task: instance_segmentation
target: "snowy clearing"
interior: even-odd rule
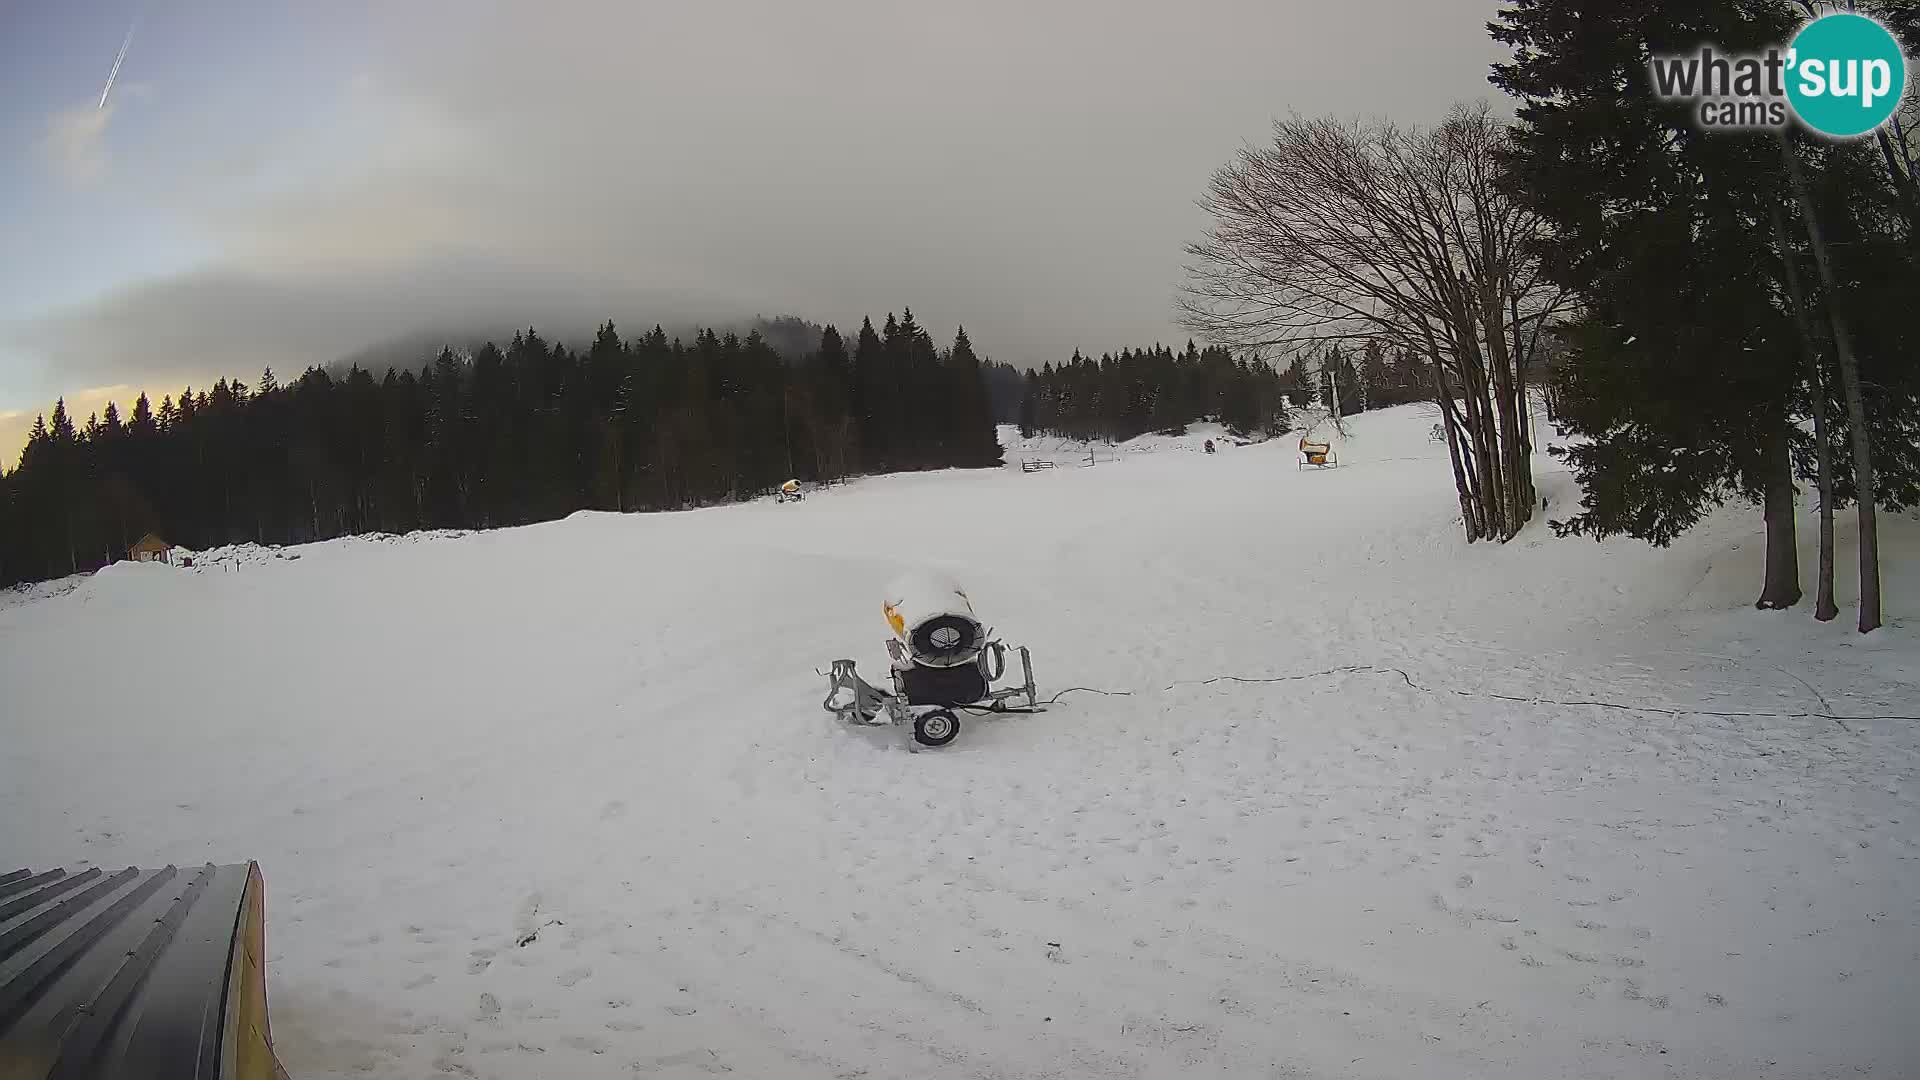
[[[1206,455],[1141,452],[1090,468],[935,473],[869,479],[807,498],[669,515],[602,515],[466,536],[326,542],[208,573],[129,563],[0,607],[0,868],[260,860],[266,877],[272,1018],[281,1058],[295,1077],[1308,1077],[1779,1077],[1920,1075],[1919,725],[1791,714],[1913,714],[1920,699],[1920,521],[1882,518],[1890,626],[1868,637],[1794,613],[1752,611],[1761,554],[1758,513],[1738,507],[1660,552],[1636,542],[1555,541],[1541,521],[1507,547],[1463,545],[1432,418],[1411,407],[1354,418],[1339,470],[1296,472],[1290,438]],[[902,730],[841,730],[819,708],[826,663],[844,655],[882,672],[881,586],[922,561],[954,573],[1001,635],[1032,647],[1043,698],[1082,685],[1045,714],[970,723],[950,748],[913,754]],[[1577,495],[1545,456],[1539,485],[1560,517]],[[1841,520],[1841,604],[1850,603],[1851,519]],[[1811,586],[1812,516],[1801,536]]]
[[[1123,454],[1180,452],[1201,453],[1207,440],[1214,441],[1218,449],[1225,450],[1261,440],[1232,436],[1222,425],[1215,423],[1197,423],[1188,426],[1184,434],[1176,435],[1149,433],[1120,443],[1111,443],[1101,440],[1085,440],[1049,435],[1021,436],[1017,425],[1000,425],[996,433],[1004,452],[1007,466],[1017,468],[1022,461],[1050,460],[1062,467],[1079,464],[1092,452],[1095,462],[1110,461]]]

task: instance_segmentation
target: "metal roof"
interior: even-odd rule
[[[221,1076],[221,1057],[228,1049],[227,997],[236,980],[229,967],[244,917],[252,864],[207,865],[197,868],[0,872],[0,1077],[213,1080]]]

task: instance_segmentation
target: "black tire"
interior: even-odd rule
[[[913,729],[915,741],[923,745],[933,747],[944,746],[956,738],[960,729],[960,722],[957,714],[945,709],[938,709],[920,715],[914,720]]]

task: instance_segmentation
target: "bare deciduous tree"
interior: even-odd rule
[[[1546,232],[1540,219],[1503,196],[1497,174],[1507,126],[1485,104],[1455,107],[1443,123],[1431,129],[1297,117],[1276,124],[1271,145],[1245,148],[1218,172],[1201,204],[1214,218],[1206,239],[1189,246],[1189,282],[1182,306],[1188,326],[1219,344],[1286,354],[1343,341],[1377,341],[1407,349],[1427,359],[1439,403],[1467,539],[1511,539],[1531,517],[1534,504],[1525,366],[1540,347],[1544,325],[1567,305],[1567,295],[1545,281],[1539,256]]]

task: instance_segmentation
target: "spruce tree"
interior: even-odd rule
[[[55,446],[71,446],[77,440],[76,432],[62,397],[56,401],[49,432]]]
[[[854,411],[861,433],[864,459],[872,466],[884,470],[893,466],[895,451],[892,441],[892,412],[897,406],[894,381],[889,370],[889,359],[886,343],[866,318],[857,336],[853,360],[856,375]],[[887,320],[889,338],[897,333],[897,326],[890,314]]]
[[[948,407],[948,426],[953,442],[949,463],[977,467],[993,466],[1000,464],[1001,454],[988,404],[987,391],[979,363],[965,329],[957,329],[955,340],[946,360],[951,388]]]
[[[861,396],[856,366],[843,338],[834,326],[828,325],[822,331],[818,346],[811,360],[811,387],[807,398],[809,441],[814,448],[820,480],[828,482],[842,478],[858,459],[860,427],[856,417]]]
[[[255,381],[220,378],[205,393],[185,388],[155,412],[142,394],[123,423],[117,404],[80,432],[63,401],[37,423],[17,469],[3,480],[6,503],[32,522],[0,529],[0,583],[87,568],[114,557],[136,530],[155,529],[174,542],[199,549],[244,540],[284,544],[367,530],[494,526],[561,516],[583,507],[654,509],[751,496],[790,476],[829,480],[859,469],[990,464],[998,458],[983,362],[963,332],[943,354],[911,315],[890,321],[895,363],[869,320],[854,344],[821,327],[818,348],[792,364],[758,331],[743,337],[703,329],[692,342],[670,341],[660,327],[629,343],[604,323],[583,354],[524,329],[505,350],[486,343],[466,360],[452,347],[376,376],[355,365],[341,379],[315,368],[284,384],[269,368]],[[871,459],[862,448],[865,431],[886,454]],[[861,424],[864,409],[885,423]]]
[[[1305,406],[1316,393],[1316,382],[1306,367],[1304,357],[1296,354],[1283,378],[1283,385],[1296,406]]]
[[[1033,438],[1039,431],[1038,411],[1041,388],[1035,373],[1029,372],[1024,381],[1024,390],[1019,404],[1018,421],[1020,434],[1026,438]]]
[[[1353,416],[1367,409],[1365,396],[1362,390],[1359,373],[1354,363],[1350,350],[1342,350],[1329,376],[1337,381],[1339,404],[1342,416]]]
[[[1645,68],[1648,54],[1681,53],[1709,40],[1730,54],[1756,52],[1790,37],[1793,20],[1782,5],[1712,0],[1682,8],[1649,0],[1514,0],[1492,27],[1494,38],[1515,48],[1515,60],[1495,67],[1494,82],[1522,100],[1509,170],[1513,196],[1552,223],[1557,239],[1546,270],[1585,301],[1588,316],[1567,359],[1565,420],[1587,442],[1555,450],[1567,458],[1585,493],[1580,512],[1554,526],[1561,533],[1630,534],[1664,545],[1732,492],[1766,504],[1768,559],[1759,606],[1789,607],[1800,595],[1794,551],[1793,482],[1787,450],[1797,380],[1793,329],[1769,290],[1754,288],[1754,268],[1775,266],[1768,223],[1780,192],[1778,154],[1769,134],[1697,131],[1683,106],[1655,98]]]

